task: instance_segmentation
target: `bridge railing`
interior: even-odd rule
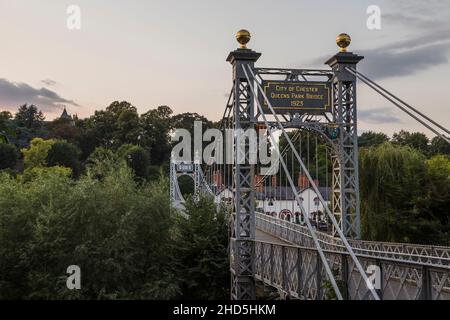
[[[366,241],[356,240],[349,240],[350,244],[356,253],[377,258],[388,258],[403,262],[418,262],[433,266],[450,268],[450,247],[420,245],[396,243]],[[308,229],[306,227],[287,221],[275,218],[265,214],[256,212],[256,227],[264,231],[296,245],[307,247],[314,247],[313,241]],[[323,232],[316,232],[318,238],[323,249],[341,252],[346,250],[341,240]]]
[[[267,242],[255,241],[255,277],[266,284],[278,289],[283,298],[290,298],[314,300],[334,299],[333,291],[328,284],[325,271],[316,249],[309,247],[284,245]],[[383,300],[414,300],[421,299],[444,300],[450,299],[450,272],[449,268],[429,266],[423,263],[409,262],[401,262],[388,258],[379,258],[357,254],[359,260],[365,269],[370,265],[378,266],[380,271],[380,286],[377,292]],[[336,277],[345,299],[359,300],[372,299],[367,286],[347,252],[324,250],[325,255]]]

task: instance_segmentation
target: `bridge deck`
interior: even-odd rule
[[[255,236],[256,240],[265,242],[269,242],[277,244],[291,244],[290,242],[284,241],[277,237],[273,236],[272,235],[261,230],[257,228],[256,227],[256,231]]]

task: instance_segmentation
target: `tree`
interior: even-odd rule
[[[11,113],[12,112],[6,111],[1,111],[0,114],[0,124],[4,124],[4,122],[11,120],[13,117]]]
[[[201,197],[198,201],[193,201],[191,196],[186,202],[186,211],[190,219],[180,218],[178,222],[179,236],[177,240],[176,253],[178,259],[178,272],[181,282],[182,298],[187,299],[227,299],[229,295],[229,263],[227,250],[228,246],[228,228],[226,214],[224,209],[217,211],[215,204],[211,199]]]
[[[116,101],[107,106],[106,110],[96,111],[94,115],[84,121],[77,121],[78,125],[82,128],[82,134],[80,135],[79,142],[83,152],[83,158],[87,158],[90,152],[92,152],[96,147],[101,146],[108,148],[113,148],[117,150],[122,144],[140,144],[143,132],[136,107],[125,101],[120,102]]]
[[[30,147],[22,150],[21,151],[23,154],[25,167],[30,168],[34,167],[45,166],[49,150],[52,148],[53,144],[57,141],[52,139],[46,140],[39,138],[35,138],[31,140]]]
[[[319,135],[313,132],[295,130],[287,133],[299,155],[301,156],[302,160],[309,171],[313,179],[319,179],[321,184],[326,185],[328,181],[326,179],[331,177],[331,162],[327,157],[328,156],[326,144],[328,143]],[[287,150],[286,155],[286,164],[288,164],[288,170],[291,176],[296,180],[298,176],[302,171],[299,165],[293,166],[292,163],[298,163],[296,156],[290,151],[291,149],[284,135],[281,135],[279,141],[279,151]],[[286,175],[282,167],[280,167],[281,173],[281,181],[285,181]]]
[[[400,146],[389,143],[385,143],[379,146],[360,150],[360,174],[361,214],[363,238],[368,240],[421,243],[441,243],[445,240],[440,221],[429,208],[436,195],[430,189],[430,178],[424,156],[418,151],[408,146]],[[447,198],[449,193],[444,190],[442,194]]]
[[[62,118],[58,118],[46,125],[48,129],[50,138],[68,141],[68,142],[72,143],[76,143],[80,134],[80,128],[74,125],[71,120]]]
[[[81,151],[74,145],[68,142],[64,141],[56,141],[51,147],[48,152],[45,163],[49,166],[61,166],[66,167],[71,169],[74,176],[78,176],[80,172],[80,164],[79,159]]]
[[[442,138],[438,136],[435,136],[431,141],[431,143],[430,150],[433,155],[441,154],[445,155],[450,156],[450,143],[449,143]]]
[[[151,184],[136,183],[130,168],[122,160],[113,165],[107,160],[95,163],[81,179],[73,180],[67,175],[68,169],[58,167],[30,169],[36,173],[27,179],[15,179],[6,174],[0,173],[0,226],[8,226],[0,228],[0,299],[174,299],[180,294],[179,281],[176,277],[177,256],[174,251],[174,217],[170,205],[167,179],[163,179]],[[67,290],[64,273],[68,265],[78,264],[82,269],[82,290]],[[97,179],[91,171],[102,173],[102,179]]]
[[[140,140],[142,137],[142,130],[138,113],[137,113],[136,109],[126,109],[121,111],[119,116],[117,120],[117,125],[118,133],[117,131],[118,139],[120,144],[139,144]]]
[[[118,151],[118,154],[124,159],[125,159],[130,168],[132,168],[136,176],[140,178],[147,179],[149,171],[150,158],[148,152],[143,148],[139,146],[127,144],[121,147]]]
[[[0,170],[7,169],[12,169],[15,167],[18,157],[16,148],[12,145],[4,143],[0,143]]]
[[[369,131],[362,133],[358,138],[358,143],[359,147],[367,147],[376,146],[388,141],[389,141],[389,137],[385,134],[383,133],[379,133],[371,131]]]
[[[11,125],[12,114],[8,111],[1,111],[0,114],[0,143],[8,143],[9,141],[8,137],[13,136],[15,136],[15,133]]]
[[[450,213],[448,209],[450,206],[450,162],[448,157],[443,155],[437,155],[426,161],[427,181],[423,188],[424,193],[421,199],[422,201],[418,202],[418,207],[434,219],[438,220],[440,225],[440,231],[443,235],[444,241],[441,243],[445,245],[450,245]]]
[[[392,140],[394,143],[405,146],[409,146],[419,151],[423,153],[421,154],[427,155],[429,151],[429,140],[425,134],[418,132],[411,133],[402,129],[399,133],[394,133]]]
[[[184,113],[173,116],[171,120],[171,125],[173,129],[184,129],[188,130],[191,134],[192,138],[194,135],[194,121],[198,121],[202,122],[203,130],[210,128],[213,128],[214,126],[213,122],[212,122],[205,117],[196,113]]]
[[[184,198],[188,198],[188,197],[193,195],[195,191],[195,184],[193,178],[189,176],[185,175],[182,175],[178,177],[178,182],[180,191]]]
[[[142,145],[146,146],[151,153],[152,163],[154,165],[160,165],[164,162],[169,160],[171,150],[169,133],[171,129],[171,120],[172,110],[167,106],[160,106],[157,108],[149,111],[141,115],[141,119],[144,135],[143,133]]]
[[[15,115],[14,119],[16,123],[20,126],[25,127],[29,129],[37,128],[41,126],[45,118],[42,111],[38,110],[35,105],[29,105],[25,104],[20,106],[17,113]]]

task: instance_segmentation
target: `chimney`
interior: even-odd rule
[[[299,173],[298,180],[298,186],[301,190],[302,189],[309,187],[309,181],[305,173]]]
[[[277,177],[278,176],[274,175],[272,177],[272,188],[278,187],[277,186]]]
[[[217,170],[213,172],[213,182],[216,186],[220,188],[222,185],[222,176],[220,171]]]
[[[262,175],[255,175],[255,179],[254,183],[256,191],[261,192],[263,192],[264,184],[264,179]]]

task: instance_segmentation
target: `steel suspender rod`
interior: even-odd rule
[[[305,173],[310,183],[317,195],[339,235],[356,266],[363,279],[366,283],[370,282],[366,274],[354,252],[343,233],[337,222],[335,218],[329,209],[317,187],[305,165],[301,159],[299,155],[293,146],[286,132],[274,110],[271,103],[268,99],[264,91],[259,83],[255,81],[256,84],[263,97],[266,102],[268,107],[275,119],[283,133],[283,134],[293,150],[294,154],[299,162]],[[370,287],[368,288],[375,300],[379,300],[380,299],[377,293],[374,288]],[[246,68],[243,65],[243,69],[252,90],[254,95],[255,94],[254,90],[248,75]],[[267,122],[260,103],[258,99],[255,99],[262,116],[266,122]],[[312,233],[313,237],[315,237],[315,233],[313,233],[310,225],[306,215],[305,217],[309,228]],[[255,80],[255,74],[249,67],[248,70]],[[299,200],[298,195],[296,198],[298,202]],[[315,238],[316,243],[317,238]]]
[[[289,183],[295,196],[297,202],[306,221],[307,226],[310,232],[321,259],[324,266],[329,279],[336,294],[339,300],[343,300],[343,298],[327,260],[320,245],[317,237],[308,218],[304,208],[296,191],[292,178],[289,173],[288,169],[283,157],[279,157],[280,162],[284,170],[289,181]],[[263,112],[260,103],[256,99],[258,108],[260,111],[264,121],[267,127],[269,128],[267,118]],[[254,88],[252,83],[249,78],[247,72],[243,66],[244,72],[247,78],[251,91],[255,94]],[[269,133],[271,141],[275,146],[276,142],[273,134],[271,130],[269,129]],[[317,271],[320,272],[320,270]]]

